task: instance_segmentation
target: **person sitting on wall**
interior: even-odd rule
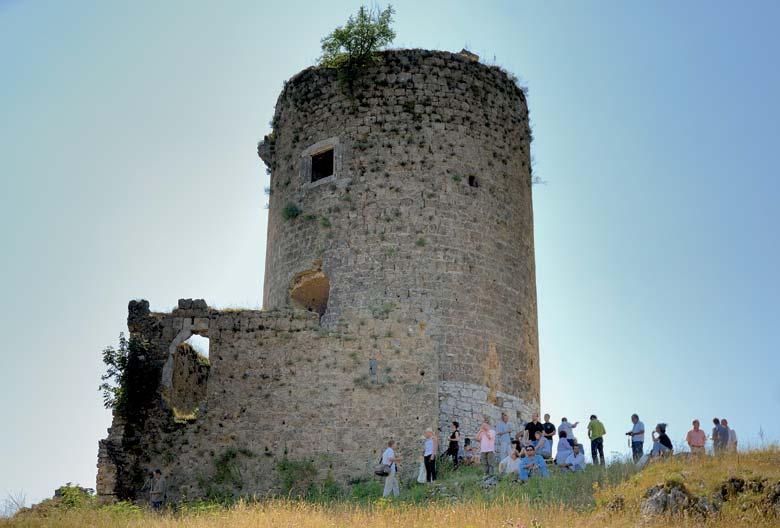
[[[579,471],[584,470],[586,464],[584,455],[581,451],[579,445],[575,444],[573,447],[571,452],[564,463],[559,466],[565,471]]]
[[[566,462],[567,458],[572,454],[573,450],[572,444],[568,443],[568,436],[566,431],[559,431],[559,439],[558,446],[555,459],[555,463],[560,466],[563,466]]]
[[[516,450],[512,449],[510,452],[510,454],[500,461],[498,468],[500,476],[507,475],[517,475],[519,470],[520,459],[519,454]]]
[[[534,447],[530,445],[525,447],[525,457],[521,460],[519,470],[519,478],[521,482],[526,482],[532,476],[538,476],[545,477],[550,476],[544,460],[540,455],[536,454]]]
[[[552,447],[551,443],[544,435],[542,431],[536,431],[534,440],[532,444],[535,449],[536,453],[546,459],[552,457]]]

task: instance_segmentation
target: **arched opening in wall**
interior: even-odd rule
[[[195,334],[177,346],[173,356],[173,370],[170,390],[168,394],[168,402],[172,409],[174,421],[181,423],[191,422],[197,419],[201,406],[205,403],[207,392],[207,384],[210,371],[209,352],[209,338]]]
[[[319,267],[317,269],[309,270],[296,274],[294,278],[290,290],[290,295],[292,302],[295,307],[318,313],[321,318],[327,312],[330,284],[329,279]]]
[[[203,336],[196,334],[194,334],[184,341],[191,346],[194,350],[202,356],[208,361],[209,355],[209,344],[210,342],[208,337]]]

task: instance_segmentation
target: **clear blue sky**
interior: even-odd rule
[[[777,31],[780,2],[758,2],[427,2],[397,1],[397,46],[459,50],[465,46],[517,74],[529,87],[537,174],[549,183],[534,188],[543,410],[580,421],[595,411],[607,424],[607,451],[624,451],[630,413],[638,412],[648,425],[666,420],[673,441],[681,441],[692,417],[727,416],[742,438],[757,444],[759,427],[771,441],[778,439],[780,313],[777,154],[780,141],[780,38]],[[263,188],[269,180],[255,153],[284,80],[317,60],[320,39],[358,7],[358,2],[139,2],[0,1],[0,218],[3,361],[0,371],[0,492],[23,489],[37,501],[68,480],[94,486],[97,444],[111,421],[96,390],[102,369],[99,351],[125,329],[127,300],[147,297],[155,309],[170,309],[179,297],[202,297],[215,306],[260,306],[266,225]]]

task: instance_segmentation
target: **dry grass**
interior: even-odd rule
[[[712,494],[726,478],[733,476],[748,478],[758,476],[775,481],[780,480],[780,449],[770,449],[715,459],[709,458],[702,460],[674,459],[652,465],[623,483],[596,491],[596,500],[602,505],[621,495],[625,501],[625,511],[613,512],[602,506],[577,510],[562,505],[532,504],[526,499],[515,497],[490,501],[473,498],[451,505],[440,502],[427,504],[394,503],[380,499],[365,505],[349,503],[316,504],[283,500],[276,500],[253,504],[240,503],[230,508],[161,515],[118,507],[98,509],[90,508],[56,512],[48,517],[22,515],[10,521],[0,521],[0,527],[37,527],[198,528],[226,526],[239,528],[320,527],[370,528],[395,526],[464,528],[469,527],[514,528],[569,527],[672,527],[676,528],[700,526],[732,528],[736,526],[777,527],[780,523],[778,519],[765,517],[758,510],[726,507],[719,516],[706,522],[697,519],[662,517],[649,522],[640,518],[637,506],[642,494],[649,487],[674,479],[682,479],[693,493]]]
[[[23,518],[0,525],[18,528],[26,527],[99,528],[204,528],[208,527],[261,528],[299,527],[304,528],[337,527],[351,528],[408,527],[444,527],[448,528],[487,527],[499,528],[584,527],[634,527],[638,525],[675,528],[701,526],[732,528],[736,526],[774,527],[778,525],[776,519],[752,519],[744,514],[728,513],[706,523],[694,519],[664,518],[645,524],[638,515],[600,512],[579,513],[562,507],[534,508],[522,503],[471,503],[448,507],[444,505],[387,507],[376,505],[367,508],[338,506],[332,507],[300,503],[270,502],[262,505],[238,505],[228,510],[218,512],[175,516],[169,515],[112,513],[104,510],[71,511],[48,518]]]

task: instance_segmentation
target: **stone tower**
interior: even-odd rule
[[[464,436],[473,436],[484,416],[495,422],[503,410],[514,421],[527,420],[539,404],[539,373],[528,113],[524,93],[504,70],[478,63],[473,55],[416,50],[382,52],[380,62],[352,80],[340,80],[336,71],[313,67],[290,79],[277,102],[272,131],[257,148],[271,175],[268,236],[263,310],[215,310],[202,300],[182,299],[172,312],[152,312],[144,299],[129,302],[128,333],[144,340],[145,347],[133,352],[128,366],[132,401],[115,413],[111,429],[99,446],[97,491],[102,500],[135,499],[150,468],[163,468],[171,500],[288,491],[292,474],[315,480],[331,476],[342,484],[368,478],[389,437],[395,439],[407,460],[416,460],[422,431],[459,419]],[[209,359],[199,356],[186,342],[193,333],[210,339]]]
[[[330,329],[350,328],[382,306],[393,306],[402,324],[424,328],[434,347],[439,369],[425,373],[438,377],[441,423],[473,407],[473,395],[485,393],[488,403],[501,407],[514,403],[519,411],[537,406],[539,390],[538,345],[528,109],[524,93],[504,71],[475,62],[473,56],[415,50],[384,52],[381,64],[358,79],[351,92],[336,80],[335,71],[311,68],[290,79],[278,100],[271,134],[258,151],[272,173],[264,299],[265,307],[301,306],[321,312],[323,326]],[[476,425],[484,409],[480,407],[465,426]],[[301,212],[294,220],[284,214],[285,206]]]

